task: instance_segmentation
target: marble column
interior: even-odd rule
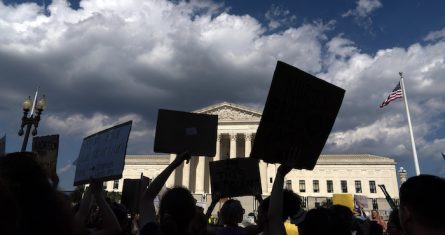
[[[221,142],[221,136],[219,133],[217,136],[216,149],[216,153],[214,158],[212,159],[215,161],[219,161],[221,158],[220,150]]]
[[[236,158],[237,148],[236,150],[237,144],[237,134],[235,133],[231,133],[230,136],[230,158],[233,159],[231,158]]]
[[[196,169],[196,184],[195,193],[200,194],[204,193],[205,175],[205,158],[207,157],[199,156],[201,157],[196,157],[197,162],[198,161]]]
[[[262,160],[261,159],[259,164],[260,171],[261,183],[262,191],[263,195],[268,194],[268,182],[267,167],[267,163],[266,163]]]
[[[189,189],[190,187],[190,162],[188,163],[187,164],[185,160],[182,164],[183,166],[183,175],[182,186],[183,186]]]
[[[169,177],[166,183],[166,187],[171,188],[173,188],[176,184],[175,179],[176,175],[176,171],[175,169]],[[170,154],[170,159],[169,163],[172,163],[176,157],[176,154]]]
[[[251,142],[252,134],[250,133],[245,133],[245,156],[246,158],[250,156],[251,148]]]

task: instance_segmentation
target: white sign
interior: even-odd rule
[[[87,183],[93,180],[101,180],[105,181],[119,179],[122,177],[128,140],[132,124],[132,120],[125,123],[112,127],[87,137],[83,141],[76,165],[76,170],[74,182],[74,186]]]

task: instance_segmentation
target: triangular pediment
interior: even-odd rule
[[[193,112],[198,113],[218,115],[218,119],[221,121],[259,121],[261,118],[261,113],[257,111],[250,108],[227,102],[223,102],[207,107],[195,111]]]

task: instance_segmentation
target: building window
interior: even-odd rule
[[[361,181],[355,181],[355,189],[356,193],[362,193]]]
[[[272,183],[273,183],[273,178],[271,176],[269,182]]]
[[[329,193],[333,193],[334,189],[333,191],[333,181],[331,180],[327,180],[327,192]]]
[[[288,190],[292,190],[292,181],[290,180],[286,180],[286,189]]]
[[[306,191],[305,188],[305,181],[303,180],[299,180],[299,188],[300,192],[305,192]]]
[[[341,180],[341,187],[342,193],[347,193],[348,192],[347,185],[347,181],[345,180]]]
[[[376,193],[376,185],[375,181],[369,181],[370,193]]]
[[[113,183],[113,189],[118,189],[119,185],[119,180],[115,180]]]
[[[313,191],[314,193],[318,193],[319,191],[319,181],[317,180],[313,180]]]

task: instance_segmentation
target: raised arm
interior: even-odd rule
[[[221,197],[219,193],[216,196],[215,194],[215,199],[212,198],[212,201],[208,208],[206,213],[205,216],[206,222],[210,218],[212,211],[213,213],[214,208],[219,201]]]
[[[83,197],[80,202],[78,211],[76,212],[75,216],[75,220],[81,227],[85,226],[87,217],[88,217],[90,208],[92,203],[91,189],[89,186],[85,191]]]
[[[284,179],[287,174],[291,171],[294,165],[295,159],[292,158],[296,149],[294,149],[288,153],[283,162],[278,168],[272,190],[270,198],[270,202],[268,210],[268,231],[264,231],[264,235],[286,235],[286,233],[282,218],[283,210],[283,193]]]
[[[103,216],[103,224],[102,229],[98,230],[93,233],[95,235],[112,235],[116,234],[117,235],[121,233],[121,228],[119,223],[116,217],[109,204],[106,202],[103,187],[103,181],[97,181],[90,184],[92,194]]]
[[[140,223],[141,229],[145,224],[156,221],[156,214],[153,202],[155,198],[159,193],[166,182],[168,178],[175,169],[185,160],[187,160],[187,164],[190,157],[191,157],[189,153],[185,152],[186,153],[179,154],[172,163],[165,168],[152,182],[149,186],[141,200],[140,207],[140,213],[141,211],[140,219]]]

